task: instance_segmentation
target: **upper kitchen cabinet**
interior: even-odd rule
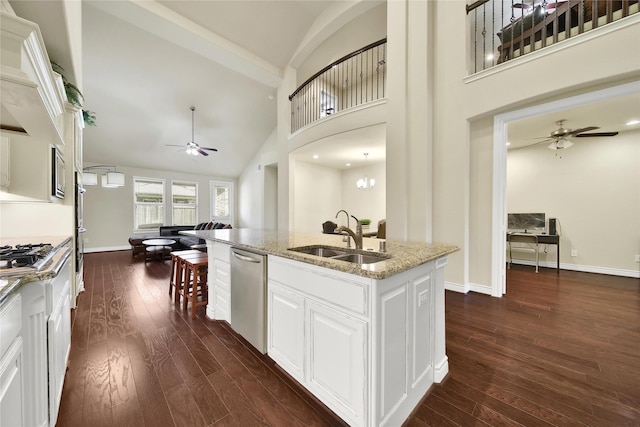
[[[65,148],[65,137],[68,138],[66,111],[67,100],[62,79],[52,68],[39,28],[36,24],[3,11],[1,15],[0,98],[0,126],[3,143],[9,147],[2,150],[2,164],[8,179],[3,182],[0,200],[18,200],[31,199],[49,201],[60,201],[66,188],[65,165],[65,151],[73,152],[75,140]]]

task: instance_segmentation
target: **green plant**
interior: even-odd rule
[[[84,98],[81,92],[75,85],[68,81],[64,74],[64,69],[58,64],[52,61],[51,60],[52,70],[61,75],[67,98],[71,104],[82,109],[83,119],[86,125],[91,126],[96,126],[96,117],[94,112],[84,109],[83,104]]]
[[[359,221],[361,225],[368,225],[372,222],[370,221],[372,220],[364,218],[366,219],[360,219]]]

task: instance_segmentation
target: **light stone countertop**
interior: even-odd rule
[[[54,247],[53,254],[48,263],[39,270],[27,268],[15,268],[14,271],[7,270],[0,274],[0,305],[20,288],[24,284],[56,277],[65,261],[69,258],[72,252],[72,247],[71,237],[67,236],[45,236],[41,237],[17,238],[0,239],[0,246],[7,245],[14,246],[18,244],[39,243],[49,243]]]
[[[413,268],[417,266],[457,251],[459,248],[453,245],[438,243],[407,242],[388,239],[363,238],[363,251],[353,249],[353,240],[351,252],[360,253],[379,253],[379,245],[380,241],[386,241],[386,250],[384,254],[391,258],[372,264],[359,264],[295,252],[287,249],[315,245],[322,245],[338,247],[346,250],[346,244],[342,240],[343,235],[336,235],[316,233],[281,232],[241,228],[239,229],[229,229],[182,231],[181,234],[196,236],[202,239],[229,244],[232,246],[263,254],[279,256],[365,277],[376,279],[383,279]]]

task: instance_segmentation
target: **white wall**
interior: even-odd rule
[[[367,218],[371,220],[371,229],[376,230],[378,220],[386,219],[386,188],[385,163],[379,163],[353,169],[341,170],[298,160],[290,162],[294,165],[293,172],[294,188],[293,192],[294,214],[294,231],[318,233],[322,231],[322,223],[329,220],[341,225],[347,225],[346,217],[342,214],[335,218],[337,212],[342,209],[359,219]],[[369,178],[376,178],[376,186],[372,189],[358,189],[356,185],[357,179],[362,178],[366,173]],[[351,218],[351,228],[355,230],[354,222]]]
[[[376,230],[378,221],[386,218],[386,167],[385,163],[379,163],[375,164],[370,164],[366,167],[342,170],[342,188],[341,206],[351,214],[360,219],[367,218],[371,220],[370,230]],[[365,176],[369,178],[374,178],[376,181],[374,188],[358,189],[356,185],[357,180]]]
[[[229,181],[211,176],[146,169],[117,166],[117,171],[125,173],[125,186],[120,188],[104,188],[100,186],[88,186],[84,199],[84,224],[88,231],[84,234],[86,251],[125,249],[129,247],[128,239],[134,232],[133,177],[165,179],[165,225],[171,225],[170,185],[172,180],[198,183],[198,222],[210,221],[210,180]],[[152,235],[158,233],[151,230],[140,234],[145,235]],[[233,182],[237,191],[237,183]]]
[[[347,225],[342,214],[340,221],[334,219],[336,214],[342,207],[342,174],[339,170],[297,160],[299,161],[291,161],[293,181],[292,199],[294,203],[293,216],[293,230],[299,232],[322,233],[322,223],[328,220],[334,221],[340,225]]]
[[[272,203],[277,203],[277,192],[265,193],[265,166],[270,164],[277,163],[277,133],[274,131],[245,168],[238,180],[238,221],[237,228],[249,228],[260,229],[264,228],[264,208]],[[275,228],[272,223],[270,227]],[[264,199],[269,196],[269,200]]]
[[[342,57],[367,45],[386,37],[386,4],[383,3],[349,22],[325,40],[297,69],[297,84],[299,85],[305,82],[307,79],[326,66]]]
[[[74,207],[54,203],[36,202],[0,202],[0,236],[3,238],[24,237],[57,236],[66,236],[71,237],[74,233]],[[66,188],[73,189],[73,185]]]
[[[451,25],[452,21],[465,19],[464,11],[459,2],[438,1],[431,5],[436,16],[430,34],[436,34],[435,46],[434,141],[433,219],[434,240],[455,244],[461,247],[461,251],[451,256],[445,275],[447,283],[468,290],[473,283],[489,288],[492,284],[486,273],[490,268],[487,248],[482,246],[492,225],[491,220],[492,187],[486,184],[492,182],[493,167],[491,158],[486,155],[487,140],[493,132],[492,123],[484,130],[474,128],[479,121],[497,114],[573,95],[590,92],[597,88],[610,87],[631,80],[640,78],[640,49],[627,49],[629,40],[640,40],[640,15],[630,18],[538,51],[469,78],[467,70],[468,44],[466,31],[459,31],[465,26]],[[406,15],[397,17],[387,25],[400,27],[406,25]],[[387,181],[389,193],[402,192],[404,188]],[[397,160],[388,166],[400,170],[404,164]],[[426,117],[429,112],[425,107],[423,113]],[[483,135],[477,136],[476,131],[482,131]]]
[[[618,136],[609,138],[580,138],[571,148],[558,152],[548,149],[546,144],[539,144],[515,150],[509,150],[507,166],[507,206],[509,212],[545,212],[547,218],[554,217],[558,219],[561,233],[560,246],[561,264],[567,264],[566,268],[575,268],[587,270],[614,270],[632,272],[638,270],[638,264],[634,262],[634,256],[640,252],[640,131],[630,132],[621,132]],[[541,253],[541,262],[548,261],[555,267],[556,246],[550,246],[547,254]],[[578,257],[571,257],[571,249],[577,250]]]

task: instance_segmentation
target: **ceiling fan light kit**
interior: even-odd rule
[[[194,118],[195,106],[190,107],[191,112],[192,124],[192,135],[191,142],[186,144],[186,154],[196,156],[200,155],[205,156],[210,155],[205,150],[217,152],[218,151],[216,148],[204,147],[199,146],[194,140],[194,130],[195,132]],[[185,147],[184,145],[166,144],[166,146],[177,147]]]

